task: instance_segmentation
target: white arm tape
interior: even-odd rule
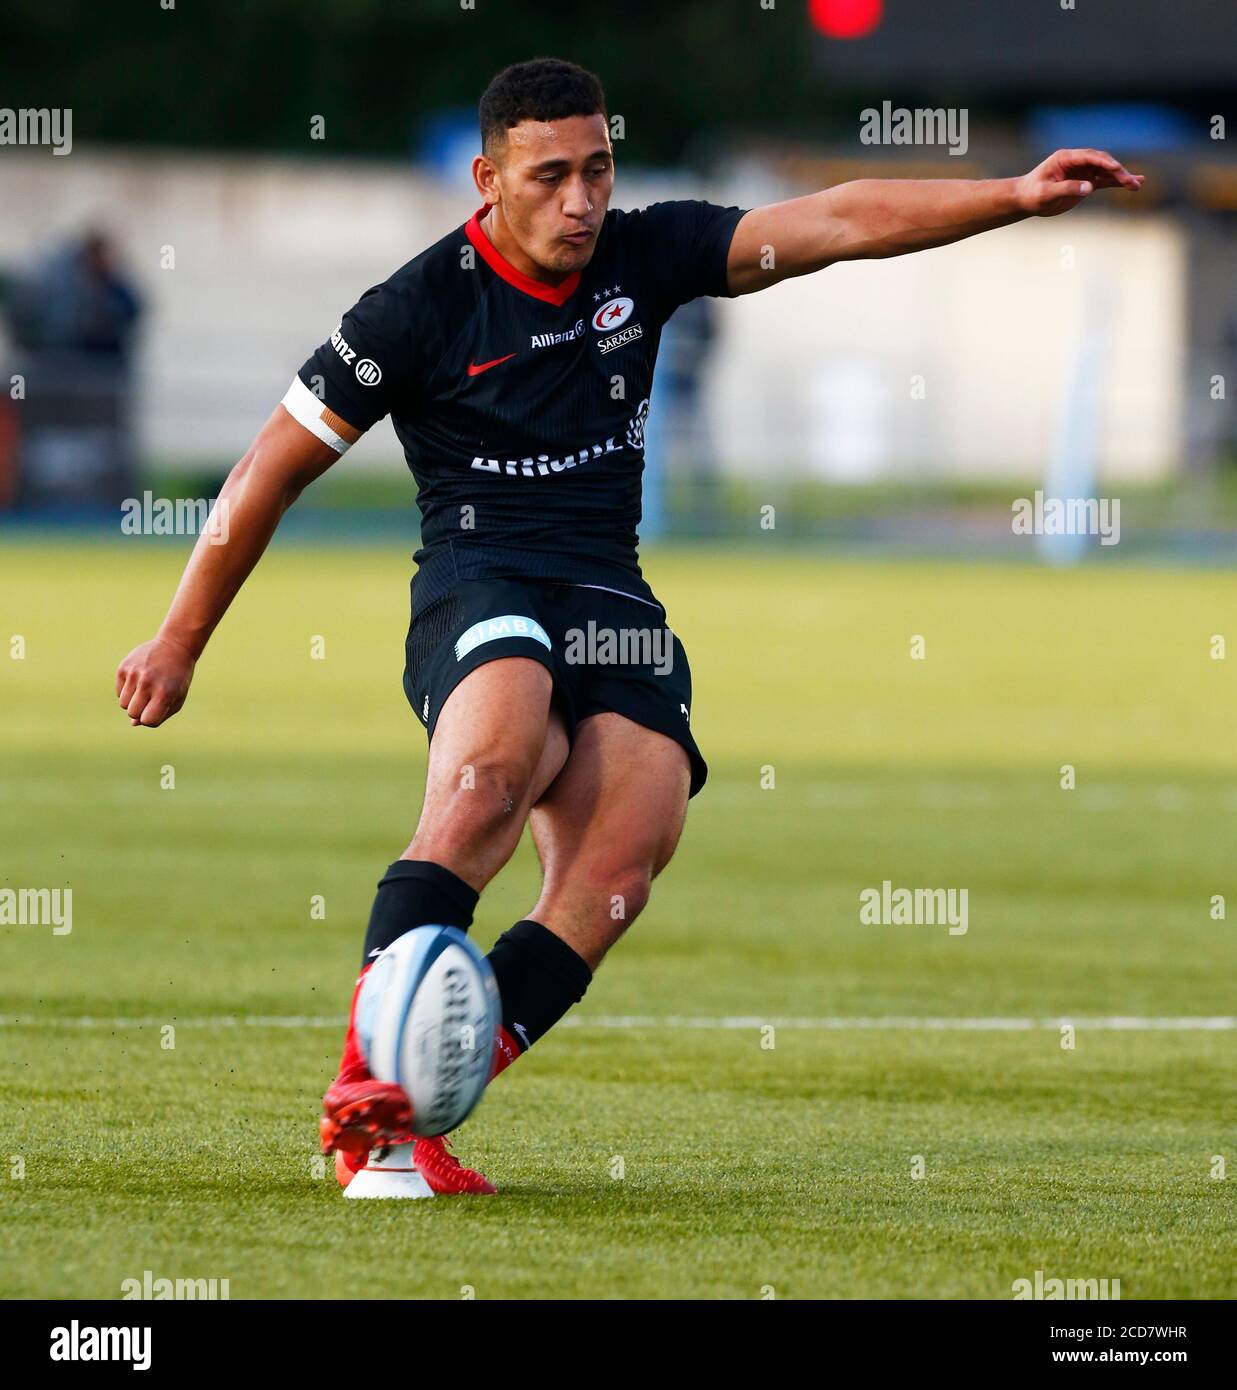
[[[341,455],[350,448],[350,441],[345,440],[327,425],[323,419],[324,404],[298,377],[294,377],[290,386],[282,401],[282,405],[296,421]]]

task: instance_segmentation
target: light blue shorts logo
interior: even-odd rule
[[[550,640],[540,625],[530,617],[515,615],[506,615],[481,621],[473,625],[462,634],[455,644],[456,661],[461,660],[477,647],[486,642],[504,638],[526,638],[539,642],[548,650],[552,650]]]

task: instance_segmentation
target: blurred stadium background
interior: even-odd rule
[[[72,152],[0,144],[0,633],[15,660],[0,660],[0,885],[69,885],[78,896],[71,935],[16,924],[0,930],[5,1146],[30,1176],[1,1184],[4,1296],[110,1297],[141,1272],[231,1277],[233,1296],[529,1296],[1002,1298],[1034,1271],[1122,1278],[1125,1298],[1232,1296],[1233,1207],[1213,1157],[1232,1153],[1232,932],[1214,905],[1232,886],[1234,660],[1216,648],[1237,611],[1237,477],[1233,391],[1237,329],[1237,173],[1229,108],[1237,56],[1230,0],[932,0],[637,0],[615,5],[283,0],[205,7],[8,0],[0,46],[0,98],[8,108],[72,108]],[[542,52],[597,69],[619,117],[617,207],[684,195],[752,205],[862,175],[1015,175],[1058,146],[1100,144],[1149,177],[1146,190],[901,261],[840,266],[748,299],[683,310],[667,330],[651,416],[644,561],[694,664],[693,723],[713,771],[650,907],[564,1028],[501,1081],[467,1127],[460,1148],[509,1194],[496,1209],[349,1213],[316,1161],[316,1102],[334,1067],[346,993],[374,879],[416,821],[425,742],[399,688],[410,554],[417,544],[413,488],[385,423],[301,499],[206,654],[186,710],[157,734],[129,730],[110,691],[116,661],[159,623],[191,541],[120,535],[121,499],[212,496],[308,355],[361,292],[469,215],[475,100],[494,70]],[[1038,488],[1121,500],[1121,543],[1047,546],[1011,532],[1011,503]],[[859,925],[857,892],[883,880],[972,891],[969,934]],[[863,144],[862,112],[886,103],[966,111],[966,151]],[[475,933],[484,946],[530,906],[538,872],[528,843],[484,897]],[[1057,1041],[1059,1019],[1082,1018],[1076,1051]]]
[[[1103,197],[1080,213],[890,264],[848,265],[737,303],[708,302],[679,314],[667,333],[652,421],[646,537],[752,533],[759,504],[777,503],[783,532],[850,544],[1013,553],[1009,500],[1043,483],[1122,497],[1125,554],[1151,547],[1194,558],[1237,555],[1232,384],[1237,343],[1237,166],[1224,122],[1234,74],[1233,9],[1222,0],[1113,0],[1060,11],[1029,0],[987,6],[952,0],[926,8],[906,0],[784,0],[779,4],[632,4],[619,24],[604,7],[473,10],[450,0],[408,6],[263,2],[221,22],[203,9],[121,9],[104,20],[86,5],[12,5],[0,73],[11,106],[72,108],[72,154],[11,146],[0,151],[6,376],[27,379],[26,401],[6,400],[0,432],[0,488],[5,520],[64,517],[142,488],[202,495],[240,455],[297,366],[362,291],[470,214],[475,96],[497,66],[538,51],[564,52],[600,71],[620,125],[617,206],[687,195],[752,206],[859,176],[983,176],[1022,172],[1057,145],[1106,145],[1149,178],[1140,198]],[[299,525],[316,509],[346,507],[355,523],[406,533],[409,494],[392,432],[380,428],[300,505]],[[962,147],[863,144],[862,112],[891,106],[965,109]],[[106,306],[84,242],[97,236],[136,303]]]

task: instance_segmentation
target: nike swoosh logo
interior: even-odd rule
[[[469,363],[467,370],[468,375],[471,377],[475,376],[487,370],[508,360],[518,354],[514,353],[479,364]]]

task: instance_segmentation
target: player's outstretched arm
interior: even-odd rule
[[[727,267],[730,292],[739,296],[844,260],[891,257],[946,244],[1033,216],[1052,216],[1068,210],[1101,188],[1140,189],[1144,176],[1129,173],[1111,154],[1095,149],[1058,150],[1022,178],[986,180],[919,180],[865,179],[842,184],[822,192],[748,211],[738,223],[731,243]]]
[[[336,461],[340,453],[296,421],[281,404],[272,414],[243,458],[234,466],[217,500],[211,523],[199,536],[167,615],[156,636],[133,650],[117,667],[116,692],[133,725],[157,726],[177,712],[185,701],[196,662],[219,621],[264,551],[283,514],[305,488]]]

